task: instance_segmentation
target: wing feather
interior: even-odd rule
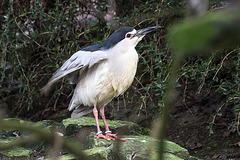
[[[41,90],[42,93],[47,95],[55,83],[61,79],[62,78],[68,75],[72,76],[74,76],[69,78],[73,81],[71,82],[76,82],[76,75],[79,75],[78,71],[83,70],[87,68],[91,68],[94,64],[99,63],[103,62],[102,61],[107,59],[107,55],[105,52],[101,51],[97,51],[93,52],[89,51],[84,51],[80,50],[72,55],[54,74],[50,80],[48,82]]]

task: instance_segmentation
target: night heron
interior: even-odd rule
[[[109,140],[121,139],[117,138],[116,134],[112,134],[107,125],[104,113],[104,108],[113,98],[118,96],[126,91],[132,83],[136,74],[138,59],[138,55],[135,48],[139,41],[148,33],[160,27],[159,26],[155,26],[137,30],[131,27],[122,27],[117,30],[105,41],[101,44],[92,45],[84,48],[72,55],[55,73],[46,85],[42,90],[43,94],[47,94],[53,85],[60,79],[68,75],[71,84],[77,84],[72,98],[68,108],[70,111],[73,110],[72,119],[86,114],[93,111],[97,127],[97,133],[96,138],[101,138]],[[105,126],[105,136],[101,131],[98,120],[98,108]]]

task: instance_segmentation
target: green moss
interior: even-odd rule
[[[111,153],[113,152],[112,150],[112,146],[108,146],[110,147],[98,147],[90,149],[84,151],[86,154],[95,159],[106,160],[111,159],[115,156]]]
[[[141,127],[138,125],[134,123],[130,123],[128,129],[129,127],[129,132],[126,134],[131,135],[149,135],[150,133],[150,129]]]
[[[94,118],[84,117],[78,117],[80,118],[72,119],[70,118],[63,120],[61,126],[62,126],[65,133],[65,135],[67,135],[76,134],[81,128],[86,127],[96,127],[96,123]],[[110,130],[115,131],[119,129],[122,131],[118,131],[125,134],[138,135],[145,134],[149,134],[150,132],[150,130],[145,128],[143,128],[136,124],[131,122],[123,121],[115,121],[107,120],[107,123],[110,129]],[[102,129],[106,128],[105,127],[103,122],[100,118],[99,120],[99,124]]]
[[[91,132],[89,135],[89,136],[87,140],[87,148],[92,148],[105,147],[109,147],[114,144],[113,143],[112,141],[108,141],[104,139],[97,139],[93,137],[97,134],[95,132]]]
[[[76,159],[75,156],[74,156],[70,154],[66,154],[68,155],[63,155],[59,157],[58,156],[58,160],[75,160]],[[45,158],[47,159],[43,159],[46,160],[53,160],[50,158]]]
[[[17,147],[19,148],[15,148],[10,150],[5,151],[1,151],[0,154],[4,156],[13,158],[14,157],[30,157],[30,154],[33,152],[27,149],[21,148],[23,147]]]
[[[48,128],[52,129],[51,128],[60,126],[60,123],[56,122],[57,121],[47,120],[42,120],[44,121],[39,121],[33,124],[35,125],[35,126]]]
[[[20,123],[20,119],[16,118],[6,118],[1,121],[5,121],[10,122],[8,121],[16,123]]]
[[[173,142],[166,140],[165,139],[166,149],[166,150],[172,153],[179,152],[187,152],[188,153],[187,149],[184,148]]]
[[[169,153],[165,153],[164,155],[164,159],[169,160],[185,160],[181,158],[176,156],[176,155]],[[157,159],[157,158],[156,157],[156,159]]]
[[[80,118],[73,119],[69,118],[62,121],[62,124],[65,126],[71,125],[75,124],[79,126],[96,126],[96,123],[94,118],[86,117],[78,117]],[[125,125],[130,125],[131,123],[132,122],[118,121],[113,121],[107,120],[108,126],[112,129],[117,129],[118,127],[127,126]],[[102,120],[100,119],[99,118],[99,123],[100,127],[103,127],[104,129],[104,124]]]
[[[14,123],[19,123],[19,125],[24,124],[22,123],[26,124],[31,125],[38,127],[40,127],[49,128],[47,129],[52,128],[56,126],[60,126],[61,125],[57,122],[49,120],[46,120],[35,122],[26,121],[21,119],[15,118],[6,118],[2,120],[4,121],[8,121]]]
[[[10,150],[2,151],[0,151],[0,155],[7,157],[13,158],[14,157],[30,157],[30,156],[32,152],[31,150],[26,149],[22,147],[16,147]],[[0,144],[2,145],[10,143],[17,138],[13,138],[11,139],[0,139]]]
[[[143,136],[134,136],[130,135],[132,136],[124,136],[123,138],[129,141],[127,141],[123,143],[115,142],[113,143],[119,143],[119,145],[114,144],[116,145],[113,146],[120,146],[120,157],[125,158],[123,157],[127,155],[125,154],[135,154],[135,156],[149,158],[147,157],[152,157],[152,159],[157,159],[157,144],[158,140],[151,138],[152,137],[141,135]],[[166,159],[174,159],[176,156],[177,158],[178,159],[189,159],[189,154],[187,150],[176,144],[170,141],[165,140],[166,144],[165,153],[168,158]]]
[[[7,157],[13,158],[16,157],[14,158],[19,157],[30,157],[30,156],[32,152],[31,150],[26,149],[22,147],[16,147],[10,150],[2,151],[0,151],[0,155]],[[10,140],[0,140],[0,143],[5,144],[9,143],[12,141]]]
[[[133,159],[149,159],[151,156],[151,159],[157,159],[157,146],[158,140],[151,138],[150,136],[140,135],[142,133],[149,133],[149,130],[140,127],[136,124],[130,122],[120,121],[107,121],[110,127],[115,129],[120,132],[131,134],[139,134],[137,135],[127,135],[120,137],[127,140],[126,142],[116,141],[109,141],[102,139],[95,139],[94,137],[96,133],[92,132],[89,134],[89,125],[90,126],[96,127],[95,118],[81,117],[77,119],[69,119],[63,120],[62,125],[70,130],[78,129],[82,128],[81,133],[84,129],[89,136],[85,147],[88,148],[85,153],[94,159],[115,159],[116,157],[122,159],[127,159],[127,157],[136,157]],[[178,160],[186,159],[187,160],[194,159],[190,157],[188,151],[180,146],[170,141],[165,140],[166,145],[165,152],[164,152],[166,159],[171,160],[171,159]],[[8,151],[0,152],[0,155],[7,157],[30,157],[32,152],[29,150],[21,147],[17,147]],[[50,129],[54,126],[58,126],[58,123],[51,121],[43,121],[35,123],[21,120],[19,119],[4,119],[7,121],[14,121],[14,123],[19,123],[19,125],[23,123],[30,123],[28,124]],[[0,144],[9,143],[16,138],[11,135],[7,137],[9,139],[0,139]],[[45,144],[39,145],[33,145],[35,146],[27,145],[34,150],[41,150]],[[74,159],[74,157],[70,155],[63,155],[59,159],[66,160]],[[104,123],[100,122],[100,126],[104,127]],[[20,134],[24,136],[31,134],[29,132],[26,135]]]

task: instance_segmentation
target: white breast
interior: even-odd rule
[[[118,95],[126,91],[132,83],[134,79],[136,73],[138,60],[138,55],[135,49],[133,49],[127,53],[119,55],[117,58],[113,58],[113,59],[111,62],[111,72],[115,74],[113,76],[112,79],[113,79],[112,84],[114,88],[114,89],[118,94]]]

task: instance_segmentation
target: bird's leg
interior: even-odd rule
[[[121,139],[116,136],[116,134],[112,134],[111,131],[110,131],[106,121],[104,110],[105,105],[104,107],[103,105],[100,109],[100,114],[103,120],[105,127],[106,132],[104,133],[106,133],[106,137],[108,137],[114,140],[117,139],[115,140],[126,141],[128,140]]]
[[[106,132],[111,132],[109,129],[109,128],[107,124],[105,116],[104,109],[105,106],[102,106],[100,109],[100,114],[103,120],[105,127]]]
[[[99,125],[98,116],[98,114],[97,107],[94,105],[93,113],[94,115],[97,127],[97,135],[94,137],[98,139],[101,138],[108,140],[112,140],[110,139],[114,140],[116,140],[110,137],[106,136],[103,135]]]

